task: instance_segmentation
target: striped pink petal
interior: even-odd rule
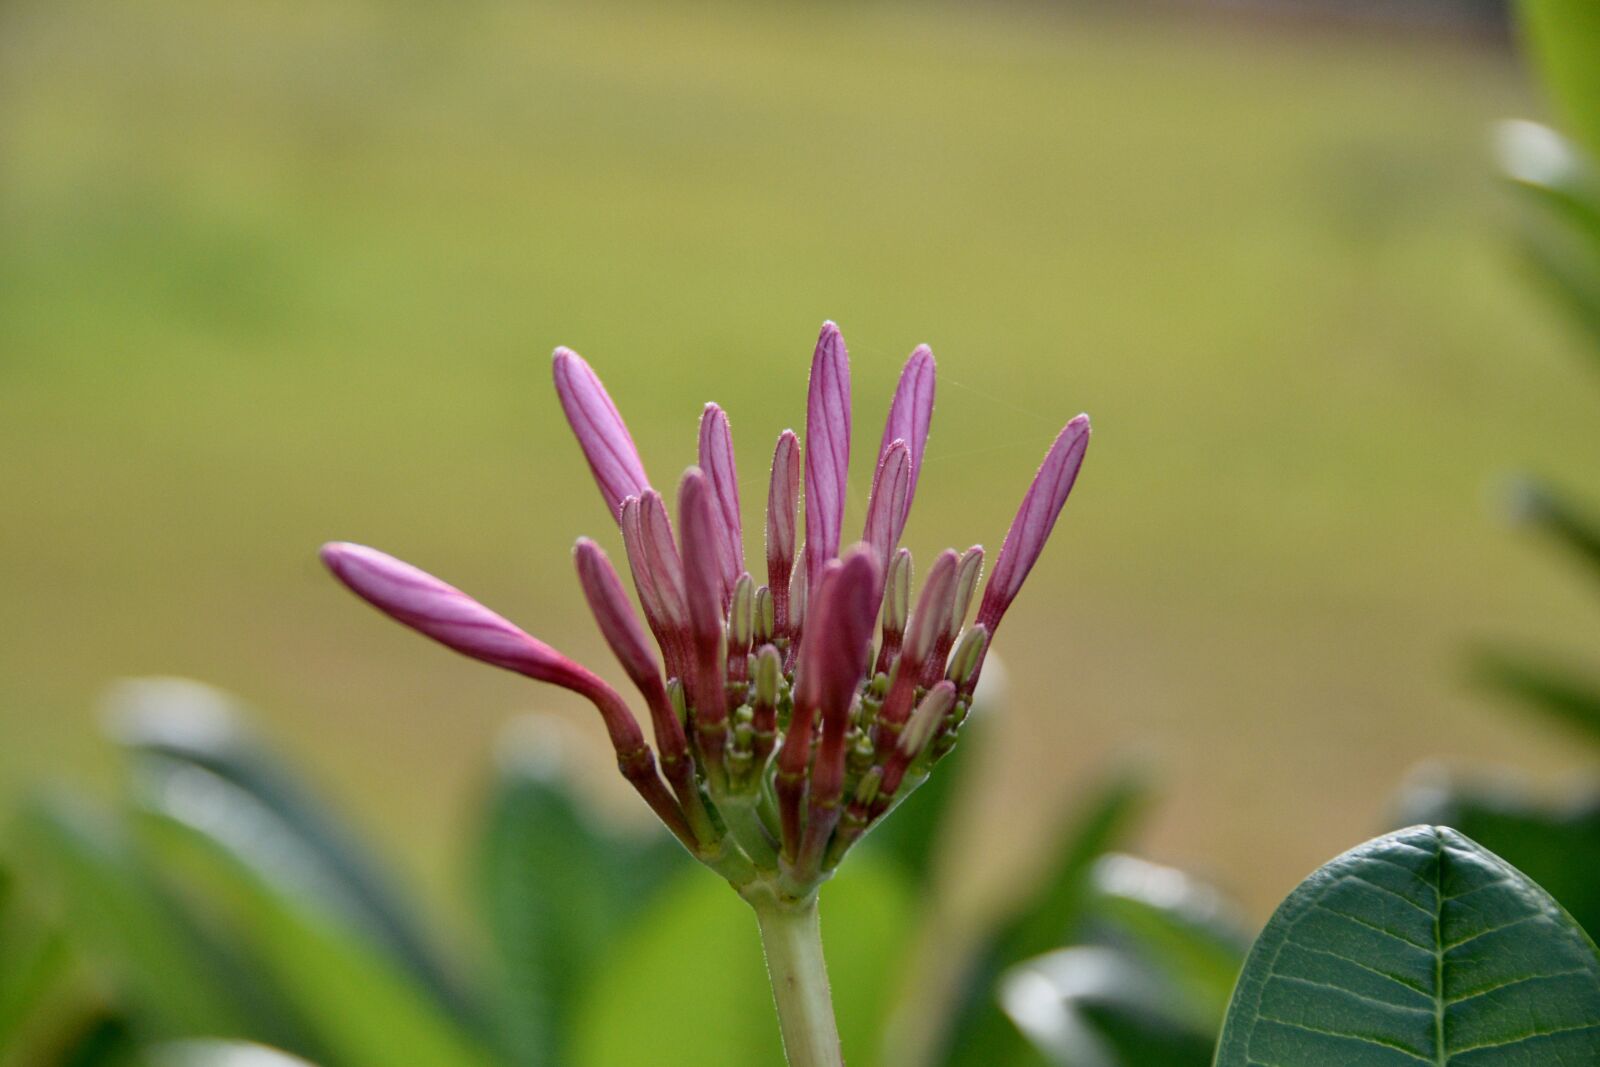
[[[931,654],[948,623],[957,589],[961,558],[952,550],[946,549],[938,556],[930,569],[903,639],[902,656],[911,669],[907,676],[914,679]]]
[[[650,583],[661,607],[663,622],[668,626],[681,631],[687,628],[689,620],[683,565],[663,499],[655,490],[646,490],[639,500],[639,535],[641,550],[647,565]]]
[[[623,501],[630,496],[638,496],[649,488],[649,481],[633,440],[617,408],[592,368],[575,352],[562,347],[556,349],[553,360],[553,374],[560,403],[592,471],[595,480],[613,516],[620,520]]]
[[[1028,490],[1003,543],[980,606],[978,620],[992,633],[1017,594],[1040,554],[1072,489],[1083,460],[1090,436],[1090,424],[1087,415],[1079,415],[1068,423],[1056,438]]]
[[[885,575],[902,534],[910,483],[910,451],[905,441],[897,439],[884,454],[875,476],[869,500],[863,540],[875,553],[881,573]]]
[[[778,438],[773,457],[769,487],[766,524],[766,550],[769,588],[773,591],[777,633],[786,634],[789,628],[789,601],[788,590],[796,552],[796,519],[801,468],[799,440],[791,430],[785,430]]]
[[[796,709],[821,710],[824,718],[847,714],[857,686],[865,676],[869,646],[877,619],[876,597],[882,572],[870,549],[858,547],[845,555],[837,572],[815,592],[800,652],[796,698]]]
[[[720,521],[717,525],[719,551],[723,581],[724,602],[745,567],[737,473],[730,424],[726,414],[717,404],[706,404],[700,423],[698,449],[700,466],[709,480],[714,494]]]
[[[879,465],[894,442],[898,440],[906,442],[910,449],[910,468],[908,488],[899,521],[903,529],[910,510],[919,477],[931,424],[935,395],[936,363],[928,345],[919,345],[906,362],[893,397],[879,451]]]
[[[608,644],[628,675],[647,697],[661,688],[660,665],[613,566],[601,548],[589,538],[580,538],[575,547],[574,556],[581,585],[590,608]]]
[[[348,588],[381,612],[465,656],[577,692],[597,705],[619,753],[635,751],[643,744],[642,732],[618,694],[593,673],[527,633],[456,588],[411,565],[372,548],[349,543],[329,543],[319,553],[327,568]]]
[[[723,642],[722,579],[717,536],[718,518],[709,479],[699,468],[691,467],[684,475],[679,487],[679,517],[682,528],[683,571],[691,637],[698,670],[693,693],[698,714],[713,721],[724,718],[727,710],[723,699]]]
[[[838,556],[846,498],[851,429],[850,375],[847,350],[836,324],[825,321],[814,354],[809,380],[805,456],[806,567],[813,586],[825,561]]]

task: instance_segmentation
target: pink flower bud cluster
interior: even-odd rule
[[[1087,416],[1070,420],[1051,445],[1004,540],[973,621],[967,621],[983,568],[983,548],[939,553],[913,599],[911,553],[900,545],[920,478],[934,407],[935,361],[929,348],[919,345],[904,366],[877,452],[862,534],[852,545],[843,541],[851,442],[850,366],[843,337],[831,321],[822,327],[811,365],[804,444],[787,429],[774,446],[766,504],[764,577],[752,574],[745,556],[738,477],[730,421],[720,406],[707,404],[699,428],[698,459],[676,486],[675,529],[664,498],[652,485],[628,429],[597,375],[576,352],[557,348],[553,365],[557,395],[620,535],[643,619],[636,613],[615,567],[595,541],[580,539],[574,553],[580,583],[600,630],[648,710],[655,741],[653,752],[625,699],[599,677],[442,581],[370,548],[340,542],[323,547],[323,560],[342,582],[381,611],[460,653],[580,693],[599,709],[625,776],[687,847],[699,856],[773,857],[794,885],[814,884],[956,740],[994,634],[1038,558],[1074,484],[1090,435]],[[742,838],[728,830],[740,805],[762,814]]]

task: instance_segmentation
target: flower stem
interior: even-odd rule
[[[755,909],[777,1010],[788,1067],[844,1067],[823,954],[816,894],[797,901],[783,899],[774,894],[748,898]]]

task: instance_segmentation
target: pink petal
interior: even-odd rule
[[[689,617],[683,565],[662,497],[653,490],[646,490],[640,498],[640,536],[642,552],[647,563],[650,580],[661,606],[663,621],[667,626],[680,630],[688,627]]]
[[[634,612],[614,567],[599,546],[587,537],[577,541],[574,554],[581,585],[590,608],[608,644],[631,679],[645,692],[652,693],[661,687],[660,665]]]
[[[329,543],[321,548],[321,559],[337,579],[379,611],[463,655],[577,692],[598,706],[618,753],[636,751],[643,743],[642,732],[618,694],[590,671],[525,632],[459,590],[413,566],[374,549],[350,543]]]
[[[725,599],[745,567],[737,473],[730,424],[725,412],[715,403],[706,404],[700,424],[698,448],[700,465],[709,480],[715,496],[720,521],[717,528]]]
[[[814,585],[824,562],[838,555],[846,497],[851,430],[850,377],[847,349],[835,323],[825,321],[817,344],[810,373],[805,450],[806,572]]]
[[[722,699],[724,663],[722,652],[723,637],[722,582],[717,535],[718,519],[709,480],[700,469],[692,467],[684,474],[679,491],[679,514],[682,530],[684,584],[688,608],[689,624],[698,670],[693,694],[698,715],[712,722],[725,717],[727,709]]]
[[[938,556],[930,569],[903,639],[902,656],[907,666],[907,678],[916,678],[948,624],[957,587],[960,559],[953,550],[946,549]]]
[[[768,495],[766,529],[766,548],[769,586],[774,596],[777,633],[786,634],[789,628],[789,601],[788,590],[796,553],[796,518],[800,476],[800,455],[798,438],[791,430],[785,430],[779,437],[774,451]]]
[[[894,442],[901,439],[910,447],[910,476],[903,511],[898,518],[902,528],[907,520],[919,477],[931,424],[935,395],[936,364],[930,348],[920,344],[906,362],[893,397],[879,451],[879,465]]]
[[[884,454],[875,476],[870,498],[863,540],[875,553],[881,573],[885,573],[902,534],[910,483],[910,452],[906,442],[897,439]]]
[[[553,360],[553,372],[557,393],[568,421],[585,455],[596,482],[614,517],[620,518],[622,503],[627,497],[641,495],[649,486],[649,481],[632,438],[618,410],[596,374],[580,356],[568,349],[556,348]]]
[[[1014,599],[1041,552],[1071,491],[1083,460],[1090,436],[1090,424],[1087,415],[1079,415],[1066,425],[1053,443],[1023,500],[1013,524],[1007,534],[988,582],[977,619],[992,632]]]
[[[875,627],[877,612],[876,598],[881,571],[870,550],[860,546],[845,555],[829,580],[823,583],[813,598],[800,653],[795,701],[797,711],[822,709],[824,717],[848,714],[857,687],[865,676],[869,646]]]

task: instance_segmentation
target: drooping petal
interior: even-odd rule
[[[869,500],[863,540],[874,551],[881,573],[886,573],[903,531],[903,520],[910,481],[910,449],[903,440],[896,440],[884,454],[875,476]]]
[[[893,397],[879,451],[879,464],[895,440],[904,440],[910,448],[909,484],[899,522],[902,528],[907,520],[918,481],[930,429],[935,397],[936,363],[928,345],[918,345],[906,362]]]
[[[577,692],[595,703],[620,754],[643,746],[641,729],[617,693],[593,673],[527,633],[456,588],[411,565],[372,548],[350,543],[329,543],[319,553],[327,568],[348,588],[384,614],[466,656]]]
[[[774,597],[776,633],[787,634],[789,630],[789,586],[796,554],[796,518],[801,471],[799,440],[791,430],[785,430],[779,437],[774,450],[768,496],[766,527],[766,548],[768,572],[768,586]]]
[[[1055,440],[1027,492],[1007,534],[988,582],[977,619],[992,633],[1017,594],[1029,572],[1037,560],[1070,493],[1082,463],[1090,435],[1090,424],[1087,415],[1079,415],[1066,425]]]
[[[556,348],[553,360],[553,374],[559,399],[568,421],[583,451],[602,495],[615,518],[620,519],[623,501],[628,497],[642,495],[649,487],[649,481],[633,440],[617,408],[598,377],[586,361],[568,348]]]
[[[838,555],[846,499],[851,429],[850,375],[847,350],[836,324],[825,321],[816,347],[809,379],[805,455],[806,567],[813,587],[823,564]]]
[[[745,569],[743,541],[737,473],[730,424],[725,412],[716,404],[710,403],[705,406],[700,424],[698,446],[699,462],[713,489],[720,521],[718,525],[718,542],[722,565],[725,601],[738,577]]]

